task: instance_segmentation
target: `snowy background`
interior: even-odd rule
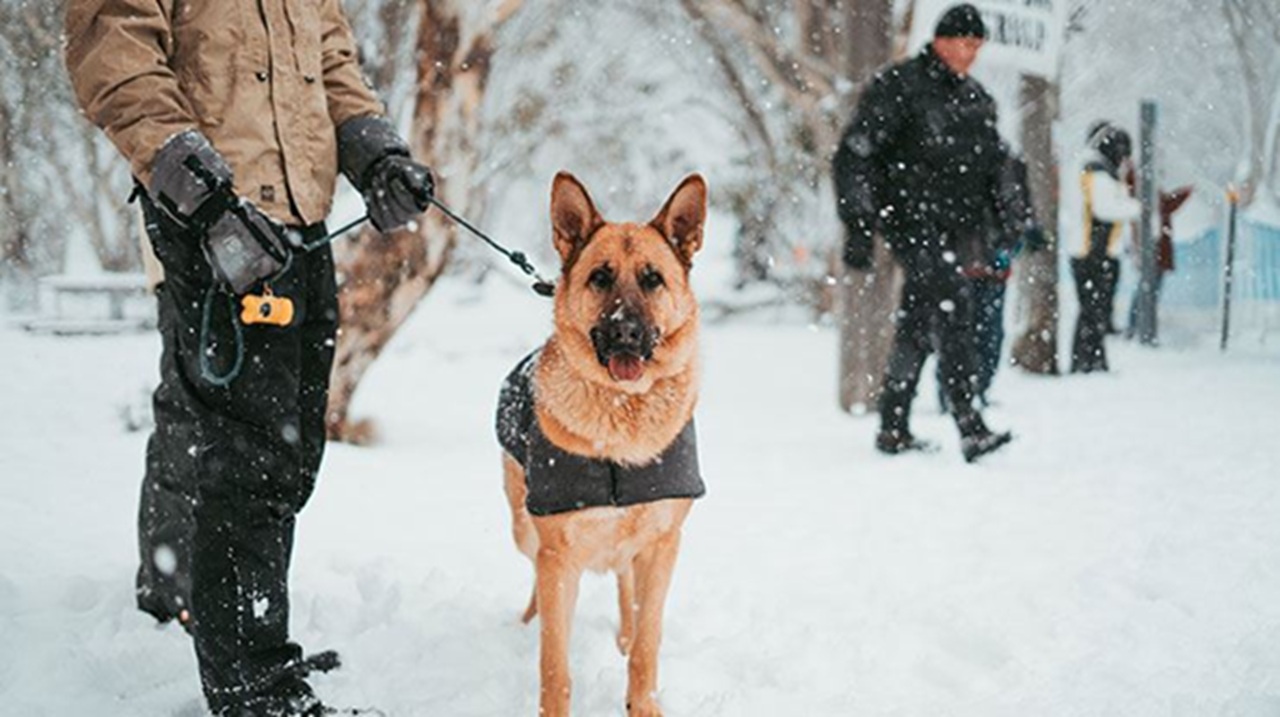
[[[776,715],[1276,717],[1280,712],[1280,286],[1274,295],[1242,306],[1232,351],[1221,354],[1211,331],[1217,303],[1165,307],[1161,350],[1110,343],[1111,374],[1038,378],[1007,368],[997,375],[989,423],[1017,434],[1011,447],[973,467],[962,462],[952,422],[937,412],[930,364],[916,406],[915,431],[944,445],[937,455],[885,458],[871,449],[876,420],[837,409],[837,337],[831,319],[797,297],[704,326],[705,382],[697,416],[708,494],[691,513],[668,607],[659,696],[671,717]],[[43,310],[35,277],[137,268],[128,183],[109,145],[71,111],[59,59],[56,3],[0,0],[0,288],[0,716],[200,717],[203,713],[190,639],[177,627],[160,628],[133,607],[137,505],[149,394],[156,381],[160,339],[151,333],[61,339],[22,331],[16,324]],[[491,419],[500,379],[550,330],[550,309],[479,245],[462,239],[451,267],[368,374],[352,414],[377,420],[381,441],[370,448],[331,444],[315,496],[300,520],[293,572],[293,634],[310,650],[339,649],[347,666],[315,681],[322,697],[340,706],[376,706],[396,717],[536,714],[537,629],[520,625],[532,570],[512,546]],[[610,219],[647,218],[686,171],[706,173],[715,210],[694,280],[704,301],[739,305],[780,293],[769,283],[739,293],[733,245],[768,195],[774,270],[822,279],[823,258],[837,240],[829,188],[790,131],[803,124],[784,96],[748,70],[742,75],[767,115],[783,175],[771,174],[699,36],[676,3],[538,1],[498,32],[471,218],[551,270],[546,201],[549,178],[562,167],[579,174]],[[1074,175],[1086,126],[1103,117],[1136,129],[1139,99],[1160,101],[1162,183],[1196,185],[1196,197],[1174,226],[1183,247],[1222,227],[1225,184],[1258,171],[1262,185],[1247,216],[1279,247],[1280,46],[1261,22],[1233,36],[1223,8],[1249,5],[1263,21],[1276,0],[1072,0],[1055,137],[1062,179],[1061,232],[1080,230]],[[617,621],[612,579],[586,578],[571,647],[577,715],[623,715],[626,671],[612,638]],[[413,35],[392,36],[407,0],[347,0],[388,106],[408,119]],[[1002,133],[1018,144],[1018,77],[981,64],[976,72],[1000,101]],[[1280,280],[1280,249],[1243,255],[1243,278]],[[1183,265],[1175,275],[1216,285],[1220,243],[1203,266]],[[1076,315],[1071,285],[1061,285],[1063,348]],[[344,188],[333,223],[356,216],[358,200]],[[102,312],[100,303],[72,304],[69,311]],[[782,17],[792,6],[752,2]]]
[[[1280,453],[1280,356],[1272,349],[1155,351],[1114,343],[1111,374],[1045,380],[1006,370],[997,379],[991,423],[1017,431],[1014,445],[976,466],[962,463],[952,423],[936,413],[927,377],[917,404],[917,431],[944,444],[937,455],[885,458],[871,449],[874,419],[848,417],[834,406],[835,333],[780,312],[705,327],[706,373],[698,420],[708,493],[691,514],[669,604],[661,671],[661,701],[674,716],[877,715],[1270,717],[1280,713]],[[316,682],[322,696],[339,705],[374,705],[400,717],[536,714],[537,631],[517,621],[530,589],[531,569],[511,543],[491,417],[500,379],[549,330],[549,304],[521,288],[449,280],[427,300],[370,375],[356,413],[378,416],[384,441],[373,449],[331,445],[315,497],[300,519],[293,574],[294,632],[307,648],[342,650],[348,665]],[[190,640],[178,627],[159,628],[133,607],[134,521],[145,435],[125,430],[120,410],[139,403],[155,378],[159,341],[150,335],[97,339],[58,339],[0,331],[0,394],[6,398],[0,489],[0,713],[18,715],[201,715]],[[571,648],[578,714],[623,715],[626,670],[612,643],[616,620],[613,581],[586,578]],[[714,296],[718,241],[712,236],[700,276],[702,293]]]

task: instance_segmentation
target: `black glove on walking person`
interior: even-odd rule
[[[1026,229],[1023,235],[1024,245],[1028,252],[1038,252],[1048,247],[1048,240],[1042,228],[1037,225],[1032,225]]]
[[[386,232],[400,228],[416,220],[418,216],[429,208],[434,192],[434,182],[429,168],[413,160],[408,147],[385,118],[377,116],[363,116],[346,121],[338,129],[339,166],[342,172],[363,196],[372,222],[379,231]]]
[[[158,152],[153,163],[148,195],[179,227],[203,240],[205,253],[218,279],[229,285],[236,294],[243,293],[259,281],[273,276],[283,267],[287,257],[285,228],[261,212],[255,205],[234,195],[232,170],[204,135],[193,129],[172,137]]]
[[[843,249],[842,259],[847,268],[862,271],[870,269],[872,264],[874,245],[874,237],[872,232],[860,225],[848,227]]]

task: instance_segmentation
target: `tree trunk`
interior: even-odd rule
[[[437,197],[457,212],[474,216],[481,212],[480,197],[472,182],[480,152],[476,148],[480,109],[491,67],[494,33],[520,4],[509,0],[494,12],[477,13],[466,0],[421,0],[416,51],[418,80],[410,140],[415,157],[429,165],[435,176]],[[454,227],[437,211],[425,214],[417,228],[382,237],[367,227],[355,241],[344,247],[337,258],[341,307],[341,329],[332,380],[327,425],[331,439],[360,443],[373,439],[372,423],[350,419],[351,402],[363,376],[444,270],[456,236]]]
[[[31,238],[28,224],[29,220],[21,205],[22,189],[22,172],[4,171],[0,173],[0,279],[10,275],[17,277],[30,277],[34,268],[31,253]],[[0,167],[10,168],[17,166],[17,129],[14,125],[13,116],[6,97],[0,97]]]
[[[845,412],[863,413],[874,409],[892,342],[894,329],[893,318],[902,281],[902,273],[885,245],[879,241],[872,270],[865,272],[845,269],[840,281],[839,346],[839,404]],[[849,79],[863,86],[879,67],[892,58],[892,0],[859,0],[847,4],[849,21],[845,23],[847,44],[844,54],[845,69]],[[839,237],[835,246],[841,246],[844,237]]]
[[[1042,78],[1025,76],[1022,81],[1021,103],[1025,110],[1023,121],[1023,147],[1028,167],[1028,179],[1038,218],[1046,233],[1047,245],[1043,250],[1022,253],[1014,272],[1018,279],[1018,319],[1026,324],[1012,346],[1012,357],[1015,364],[1032,373],[1053,375],[1058,373],[1057,357],[1059,260],[1057,235],[1058,219],[1058,165],[1052,142],[1052,128],[1058,112],[1058,86]]]

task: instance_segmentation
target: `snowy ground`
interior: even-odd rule
[[[1114,343],[1112,375],[1042,380],[1007,371],[999,377],[991,423],[1016,429],[1016,444],[977,467],[961,462],[953,428],[922,399],[916,431],[945,444],[939,455],[887,459],[872,452],[872,419],[847,417],[835,408],[835,335],[797,322],[755,317],[705,330],[706,381],[698,419],[708,494],[691,515],[669,605],[660,697],[672,717],[769,715],[1175,716],[1280,715],[1280,357],[1259,352],[1149,351]],[[548,303],[501,286],[479,291],[453,281],[427,300],[366,382],[357,409],[380,420],[384,441],[375,448],[331,447],[317,493],[302,518],[293,574],[295,634],[309,649],[339,648],[348,665],[316,682],[323,696],[340,705],[377,705],[395,717],[536,715],[537,633],[516,620],[530,589],[530,568],[511,546],[491,417],[499,380],[548,329]],[[125,432],[120,415],[153,381],[158,345],[151,335],[102,339],[50,339],[0,328],[0,443],[0,713],[7,715],[202,715],[192,651],[180,629],[157,629],[132,607],[135,509],[145,435]],[[613,581],[592,576],[584,585],[572,646],[577,715],[622,715],[626,667],[613,648]]]

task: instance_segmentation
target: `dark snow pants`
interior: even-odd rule
[[[204,377],[199,355],[205,350],[215,374],[226,374],[235,362],[238,306],[233,307],[224,293],[215,293],[205,311],[212,274],[196,237],[188,236],[144,202],[150,239],[167,273],[160,293],[164,353],[155,438],[149,448],[149,478],[153,465],[158,481],[194,485],[189,538],[194,642],[205,694],[215,715],[268,697],[276,684],[290,679],[302,649],[288,641],[289,600],[287,582],[296,516],[311,495],[325,446],[325,413],[338,316],[332,253],[327,245],[308,254],[294,253],[291,270],[271,285],[276,295],[292,299],[296,314],[291,326],[242,325],[243,363],[239,375],[226,387],[218,387]],[[176,511],[151,523],[180,526],[186,518]],[[307,241],[324,235],[322,225],[302,229]],[[201,330],[207,328],[209,341],[202,347]],[[159,500],[159,504],[179,505],[183,502]]]
[[[922,366],[930,353],[936,348],[939,354],[940,373],[948,405],[962,428],[973,414],[974,340],[974,307],[971,281],[950,264],[937,266],[923,261],[919,265],[905,265],[905,279],[896,316],[896,328],[879,402],[882,431],[908,432],[910,409],[915,396]]]
[[[1119,265],[1118,260],[1105,257],[1076,257],[1071,259],[1071,269],[1075,282],[1080,308],[1072,345],[1071,372],[1107,371],[1108,367],[1105,349],[1105,338],[1108,330],[1110,305],[1108,295],[1115,283]]]
[[[970,280],[974,309],[973,342],[973,364],[975,372],[972,389],[974,396],[982,407],[988,405],[988,392],[999,366],[1005,336],[1004,323],[1004,307],[1007,282],[994,279],[979,278]],[[950,405],[947,396],[947,383],[939,361],[936,373],[940,406],[945,410]]]
[[[1004,310],[1006,287],[1006,281],[979,279],[973,281],[973,288],[975,308],[974,340],[975,344],[975,376],[974,393],[981,398],[984,405],[995,374],[998,370],[1005,336],[1004,325]]]
[[[166,285],[156,287],[159,331],[163,337],[159,384],[153,395],[154,429],[147,444],[145,474],[139,504],[138,531],[140,565],[136,580],[137,607],[164,621],[177,618],[182,610],[191,608],[191,540],[194,533],[194,512],[197,494],[195,457],[199,448],[195,417],[186,400],[178,361],[176,336],[179,316],[168,296]]]
[[[1121,265],[1119,259],[1106,258],[1107,270],[1103,277],[1104,285],[1104,297],[1105,305],[1102,311],[1105,317],[1106,335],[1119,334],[1114,321],[1116,298],[1120,279]]]

